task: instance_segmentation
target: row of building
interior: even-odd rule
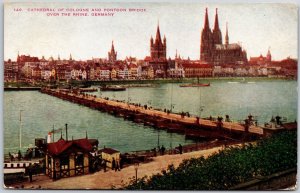
[[[50,80],[69,80],[73,79],[80,80],[138,79],[146,79],[176,77],[176,78],[189,77],[238,76],[297,76],[297,60],[289,58],[279,61],[271,61],[273,60],[269,49],[266,56],[252,57],[248,61],[246,52],[238,43],[229,43],[228,25],[226,25],[225,43],[223,44],[222,37],[222,33],[219,26],[218,12],[216,8],[214,28],[211,30],[209,25],[208,10],[206,9],[204,21],[204,26],[201,33],[200,54],[200,59],[196,60],[184,59],[177,55],[177,50],[174,59],[167,58],[167,36],[161,37],[159,25],[157,27],[155,39],[151,36],[150,41],[150,55],[141,60],[132,57],[128,57],[123,60],[118,60],[113,41],[107,58],[95,58],[85,61],[77,61],[73,59],[71,53],[68,60],[61,60],[59,56],[55,60],[52,56],[47,60],[43,57],[41,58],[18,54],[17,61],[5,60],[4,73],[5,81],[13,81],[23,79]]]
[[[46,61],[25,62],[22,66],[18,62],[6,61],[5,63],[4,74],[5,82],[26,79],[33,79],[39,81],[46,81],[57,80],[61,81],[70,80],[131,80],[144,79],[167,78],[214,77],[252,76],[282,76],[297,77],[297,60],[289,58],[281,61],[274,61],[268,64],[261,64],[253,63],[246,66],[244,65],[218,65],[204,64],[199,61],[190,60],[186,60],[178,58],[167,60],[167,69],[166,73],[160,69],[156,69],[146,60],[138,60],[135,58],[127,58],[123,61],[117,61],[112,64],[105,60],[99,61],[95,60],[87,61],[62,60]]]

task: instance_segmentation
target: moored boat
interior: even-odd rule
[[[100,89],[102,91],[124,91],[127,89],[125,88],[117,85],[115,86],[101,86]]]
[[[210,83],[192,83],[190,84],[185,84],[179,86],[181,87],[206,87],[210,86]]]

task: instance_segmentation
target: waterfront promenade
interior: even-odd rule
[[[187,125],[196,128],[205,128],[209,132],[217,132],[220,124],[218,121],[211,120],[199,118],[192,116],[183,116],[180,114],[173,113],[155,109],[145,106],[123,102],[121,101],[110,100],[107,98],[98,98],[94,95],[71,92],[71,90],[67,90],[51,89],[43,88],[40,92],[47,94],[72,102],[83,105],[93,108],[98,109],[103,109],[107,112],[112,112],[112,114],[117,114],[123,116],[128,116],[131,114],[135,118],[140,115],[141,122],[147,122],[147,119],[151,118],[150,122],[154,120],[155,121],[160,120],[168,121],[168,126],[175,123],[181,126],[177,131],[185,132],[185,128]],[[253,125],[249,125],[247,132],[245,125],[239,123],[222,121],[221,125],[222,131],[242,133],[246,133],[254,135],[259,136],[263,135],[263,128]]]
[[[34,176],[32,183],[28,182],[18,183],[11,186],[11,187],[16,188],[21,188],[22,184],[24,189],[35,189],[39,188],[46,189],[110,189],[114,188],[118,189],[129,183],[131,179],[135,179],[135,170],[134,165],[131,165],[122,169],[116,172],[114,170],[108,169],[106,173],[102,170],[93,174],[61,179],[56,181],[52,181],[48,176],[44,175]],[[206,157],[221,150],[223,147],[219,146],[210,149],[180,154],[167,155],[155,157],[154,156],[153,161],[146,163],[140,163],[138,168],[137,177],[140,178],[146,175],[151,176],[160,172],[167,169],[168,165],[173,164],[177,168],[181,162],[186,159],[195,158],[202,156]]]

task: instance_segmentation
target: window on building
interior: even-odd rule
[[[61,169],[68,169],[69,167],[69,156],[64,156],[60,158],[60,165]]]
[[[82,153],[78,153],[75,157],[75,166],[83,166],[84,158],[83,154]]]
[[[48,167],[51,168],[51,159],[48,155]]]

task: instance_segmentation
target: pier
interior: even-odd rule
[[[105,112],[138,123],[151,126],[157,129],[163,129],[168,131],[166,132],[172,132],[182,134],[189,138],[200,140],[203,139],[224,139],[243,140],[254,139],[263,136],[264,132],[263,128],[255,125],[249,125],[232,122],[221,121],[217,121],[199,118],[194,116],[188,116],[179,114],[172,112],[168,112],[158,109],[154,109],[145,105],[134,104],[121,101],[110,100],[107,98],[97,98],[96,96],[71,90],[66,90],[42,88],[40,92],[46,94],[71,102],[85,106]]]
[[[4,87],[4,91],[37,91],[41,89],[41,87]]]

